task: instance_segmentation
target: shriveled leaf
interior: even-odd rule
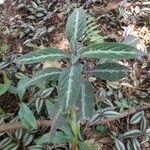
[[[26,83],[28,87],[29,86],[30,86],[38,83],[44,81],[51,80],[55,80],[53,81],[58,80],[58,78],[61,72],[61,69],[57,68],[47,68],[42,70],[41,70],[35,73],[30,80]]]
[[[25,128],[29,128],[31,125],[35,130],[37,127],[36,120],[32,112],[29,108],[25,103],[21,103],[20,105],[20,109],[18,115],[19,115],[19,119],[20,119],[22,123]]]
[[[126,139],[127,138],[136,138],[142,135],[142,132],[140,130],[136,129],[133,130],[132,130],[125,132],[122,136],[122,138]]]
[[[53,60],[58,59],[69,58],[70,56],[65,53],[61,50],[54,48],[44,48],[42,49],[41,49],[37,51],[31,52],[15,59],[14,62],[20,64],[29,64],[38,63],[48,60]]]
[[[126,150],[124,143],[120,140],[116,139],[115,138],[115,143],[117,150]]]
[[[81,87],[78,100],[77,103],[77,107],[79,107],[79,109],[78,116],[79,116],[81,120],[87,120],[92,118],[94,111],[94,102],[95,98],[94,95],[94,91],[93,91],[91,83],[88,81],[86,81]]]
[[[135,150],[141,150],[141,147],[139,141],[137,139],[133,139],[133,146]]]
[[[6,93],[10,87],[11,86],[11,82],[8,78],[5,72],[3,73],[3,77],[4,83],[2,85],[0,82],[0,96]]]
[[[121,79],[126,75],[127,71],[129,71],[129,68],[119,64],[115,63],[106,63],[98,65],[91,71],[92,73],[92,75],[98,78],[101,78],[105,80],[112,81],[110,82]]]
[[[81,65],[78,63],[77,63],[73,65],[72,66],[65,69],[64,70],[61,74],[59,80],[58,84],[59,90],[59,92],[58,90],[60,104],[64,112],[68,110],[71,107],[76,104],[76,103],[79,93],[81,81]]]
[[[105,59],[110,60],[114,59],[118,60],[123,59],[127,59],[134,58],[138,56],[142,56],[143,54],[143,53],[139,51],[135,48],[131,46],[123,44],[115,43],[103,43],[99,44],[93,44],[89,46],[84,48],[81,53],[81,57],[94,58],[101,59]]]
[[[143,114],[143,111],[141,111],[136,113],[135,113],[130,120],[130,124],[136,124],[140,122],[142,118]]]
[[[71,39],[73,36],[75,40],[79,40],[79,39],[83,34],[85,30],[86,20],[86,11],[82,8],[76,8],[68,18],[66,26],[66,34],[69,41],[71,41]]]

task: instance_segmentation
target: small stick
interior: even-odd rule
[[[150,109],[150,105],[145,105],[147,106],[136,106],[138,107],[127,109],[129,110],[122,111],[120,117],[114,118],[106,118],[99,122],[98,124],[104,124],[120,119],[132,114],[133,114],[139,111],[147,109]],[[0,132],[5,132],[10,130],[14,130],[20,128],[24,128],[21,122],[16,122],[12,123],[6,123],[0,124]],[[52,121],[48,120],[37,120],[37,125],[38,127],[45,126],[51,126]]]

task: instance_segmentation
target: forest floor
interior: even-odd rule
[[[149,54],[150,50],[150,2],[145,0],[138,1],[134,0],[127,1],[115,0],[105,0],[93,3],[86,4],[83,0],[78,1],[76,0],[72,0],[69,6],[62,0],[48,2],[47,0],[41,0],[41,3],[39,4],[33,0],[5,0],[5,2],[0,5],[0,47],[4,47],[4,50],[0,54],[0,58],[1,64],[6,59],[10,61],[14,55],[18,54],[20,55],[31,51],[34,45],[40,46],[41,45],[48,47],[55,47],[69,51],[69,45],[65,35],[65,26],[68,13],[76,6],[85,6],[90,15],[94,17],[98,26],[97,30],[102,37],[104,37],[105,41],[122,41],[131,42],[131,44],[147,54]],[[121,110],[125,110],[132,107],[140,104],[144,104],[148,105],[150,101],[150,63],[148,55],[134,59],[120,62],[131,68],[132,72],[122,80],[115,82],[109,82],[94,80],[93,84],[95,92],[96,103],[100,103],[106,99],[110,99],[113,104]],[[104,125],[95,126],[90,128],[84,128],[84,136],[86,140],[90,140],[96,144],[104,150],[108,150],[112,149],[112,142],[111,135],[113,131],[118,133],[126,131],[126,124],[129,116],[125,116],[118,121],[109,122]],[[19,109],[19,105],[18,96],[8,92],[0,97],[0,119],[2,123],[5,119],[1,117],[1,113],[7,114],[11,114],[11,116],[16,116]],[[18,79],[16,78],[18,71],[14,67],[4,68],[10,80],[16,83]],[[66,64],[63,62],[54,61],[52,62],[46,62],[43,67],[61,67]],[[145,115],[148,121],[148,126],[150,129],[150,108],[145,110]],[[143,150],[145,149],[150,150],[150,141],[144,143]],[[25,97],[26,102],[30,97],[30,90]],[[29,74],[31,66],[26,69]],[[38,13],[37,7],[42,8]],[[0,79],[2,82],[3,78],[1,73]],[[135,129],[137,125],[131,127]],[[0,65],[0,70],[3,70]],[[7,122],[13,118],[9,120],[7,117]]]

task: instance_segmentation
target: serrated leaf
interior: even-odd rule
[[[105,63],[103,64],[97,65],[91,72],[93,76],[98,77],[96,78],[101,78],[105,80],[111,81],[111,82],[121,79],[126,75],[127,71],[129,71],[129,68],[125,66],[115,63]]]
[[[86,20],[86,11],[82,8],[76,8],[68,18],[66,26],[66,34],[69,41],[71,41],[71,38],[74,37],[74,39],[79,40],[79,39],[83,34],[85,30]]]
[[[58,80],[58,78],[61,72],[61,69],[57,68],[47,68],[36,72],[32,77],[26,84],[28,86],[30,86],[38,83],[44,81],[50,80],[54,80],[54,81]]]
[[[67,58],[71,57],[62,51],[64,50],[60,50],[55,48],[45,48],[32,52],[29,53],[15,59],[14,62],[20,64],[28,64],[39,63],[47,60],[51,60],[60,59]]]
[[[123,44],[115,43],[103,43],[99,44],[93,44],[84,48],[81,53],[81,57],[93,58],[102,59],[112,60],[113,59],[119,60],[122,59],[127,59],[134,58],[138,56],[142,56],[143,54],[143,53],[139,51],[135,48],[131,46]]]
[[[117,150],[126,150],[124,143],[120,140],[116,139],[115,138],[115,143]]]
[[[142,118],[143,114],[143,111],[141,111],[136,113],[135,113],[130,120],[130,124],[136,124],[140,122]]]
[[[91,83],[88,81],[86,81],[81,87],[78,100],[77,103],[77,107],[79,107],[78,115],[80,118],[80,119],[84,121],[87,120],[91,119],[93,117],[94,109],[94,99],[95,101],[94,93]]]
[[[139,141],[137,139],[133,139],[133,146],[135,150],[141,150],[141,147]]]
[[[60,76],[58,83],[59,91],[58,90],[60,104],[62,109],[63,109],[64,112],[68,110],[71,107],[76,104],[77,99],[79,94],[81,79],[81,64],[78,63],[73,65],[72,66],[65,69],[63,71]]]
[[[0,82],[0,96],[6,93],[10,87],[11,86],[11,82],[8,78],[5,72],[3,73],[3,77],[4,83],[2,85]]]
[[[142,132],[140,130],[136,129],[133,130],[132,130],[125,132],[122,136],[122,138],[126,139],[127,138],[136,138],[142,135]]]
[[[29,108],[25,103],[21,103],[20,105],[20,109],[18,115],[19,115],[19,119],[20,119],[24,127],[29,129],[30,125],[31,126],[35,129],[37,128],[36,120],[32,112]]]

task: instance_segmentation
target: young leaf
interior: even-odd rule
[[[68,18],[66,26],[66,34],[69,41],[70,42],[72,38],[72,36],[75,40],[79,40],[79,39],[83,34],[85,30],[86,20],[86,11],[82,8],[76,8]]]
[[[122,135],[122,138],[126,139],[127,138],[136,138],[142,135],[142,132],[140,130],[134,129],[135,130],[131,130],[126,132]]]
[[[15,59],[14,62],[20,64],[28,64],[39,63],[43,61],[49,60],[60,59],[67,58],[71,57],[62,51],[64,50],[60,50],[55,48],[43,48],[45,49],[41,49],[37,51],[31,52]]]
[[[32,77],[26,84],[28,85],[26,86],[30,86],[46,80],[58,80],[58,78],[61,72],[61,69],[57,68],[47,68],[36,72]]]
[[[119,64],[115,63],[105,63],[103,64],[98,65],[91,71],[92,73],[92,75],[98,78],[103,78],[101,79],[107,80],[112,82],[123,78],[129,69],[129,68]]]
[[[71,106],[75,105],[79,94],[81,79],[81,65],[78,63],[77,63],[73,65],[72,66],[65,69],[64,70],[61,74],[58,82],[59,91],[58,91],[60,103],[64,112],[68,110]]]
[[[115,138],[115,142],[117,150],[126,150],[124,143],[120,140],[116,139]]]
[[[123,59],[128,59],[143,55],[143,53],[139,51],[135,48],[131,46],[123,44],[115,43],[103,43],[99,44],[93,44],[84,48],[81,53],[81,57],[94,58],[101,59],[105,59],[110,60],[114,59],[118,60]]]
[[[143,111],[141,111],[136,113],[135,113],[130,120],[130,124],[136,124],[140,122],[142,118],[143,114]]]
[[[21,103],[20,105],[20,109],[18,114],[20,119],[22,123],[25,128],[29,128],[31,125],[35,130],[37,127],[37,126],[35,118],[32,112],[29,108],[25,103]]]
[[[20,100],[22,100],[23,97],[26,91],[27,85],[28,80],[29,82],[29,78],[28,77],[24,77],[26,78],[22,78],[21,81],[20,79],[18,84],[17,87],[17,93]]]
[[[77,103],[77,107],[79,107],[79,110],[78,115],[81,119],[82,120],[87,120],[92,118],[94,111],[94,102],[95,98],[94,95],[94,91],[93,91],[91,83],[88,81],[86,81],[81,87],[78,100]]]
[[[2,85],[0,82],[0,96],[6,93],[4,92],[8,92],[7,91],[10,87],[11,86],[11,82],[7,77],[6,73],[4,71],[3,76],[4,83]]]

